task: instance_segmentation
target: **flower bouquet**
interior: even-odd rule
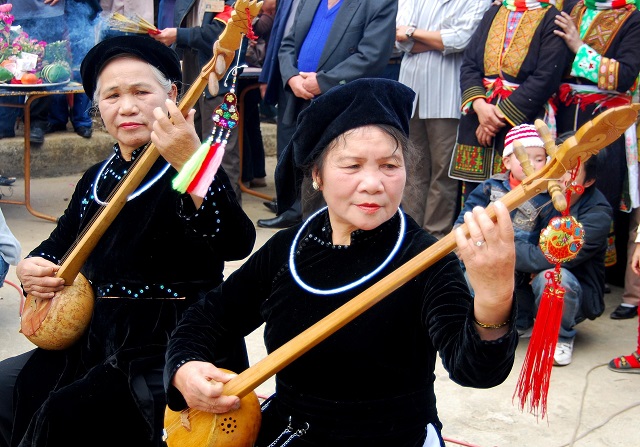
[[[58,83],[68,81],[71,76],[71,72],[68,61],[70,57],[68,41],[61,41],[49,43],[32,38],[18,26],[12,26],[15,17],[11,14],[12,4],[2,4],[0,8],[0,84],[29,84]]]

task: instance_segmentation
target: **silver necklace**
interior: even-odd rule
[[[386,267],[397,253],[403,241],[405,233],[405,221],[404,214],[399,208],[400,226],[397,242],[388,256],[375,270],[355,281],[349,284],[337,288],[326,290],[313,288],[304,282],[298,274],[295,265],[295,253],[298,242],[304,230],[315,217],[327,209],[326,205],[325,207],[319,210],[309,217],[302,225],[295,236],[290,249],[289,260],[289,265],[291,274],[297,284],[308,292],[320,295],[330,295],[344,292],[359,286],[373,277]]]
[[[135,191],[127,197],[127,202],[134,199],[149,189],[156,182],[168,171],[170,165],[169,163],[154,177],[140,188]],[[103,165],[100,170],[96,176],[93,185],[93,196],[95,202],[102,206],[107,206],[109,202],[102,201],[98,198],[97,189],[98,182],[100,178],[103,174],[106,168],[111,162],[115,156],[115,152]]]

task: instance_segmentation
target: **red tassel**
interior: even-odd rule
[[[560,265],[558,264],[553,272],[547,272],[546,276],[548,281],[541,298],[530,341],[520,374],[514,395],[517,394],[519,398],[519,406],[522,411],[529,399],[529,412],[536,415],[540,415],[544,420],[547,410],[547,399],[556,344],[561,323],[565,290],[560,284]]]
[[[260,37],[254,33],[253,29],[251,16],[249,8],[246,8],[245,10],[247,17],[247,33],[246,35],[248,39],[252,40],[256,40]]]
[[[528,399],[529,403],[529,412],[544,419],[547,412],[547,399],[557,339],[562,319],[565,289],[561,285],[561,264],[575,258],[584,243],[584,230],[581,224],[570,215],[570,208],[568,205],[560,217],[555,217],[541,233],[539,246],[546,258],[555,265],[555,269],[546,273],[547,283],[539,304],[531,337],[514,394],[519,396],[519,409],[523,410]],[[570,185],[565,192],[567,205],[571,203],[571,195],[575,191],[581,194],[585,187],[574,182],[581,165],[580,157],[576,167],[572,172]]]

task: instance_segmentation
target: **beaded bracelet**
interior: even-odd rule
[[[509,319],[501,323],[497,324],[488,324],[482,323],[478,321],[474,317],[474,323],[483,328],[490,329],[498,329],[503,327],[507,325],[510,321]]]

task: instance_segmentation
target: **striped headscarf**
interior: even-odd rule
[[[594,10],[605,10],[621,8],[625,7],[628,5],[635,5],[637,1],[633,0],[583,0],[586,8]]]
[[[503,0],[503,6],[511,11],[522,11],[531,10],[550,7],[548,6],[556,4],[555,0],[550,0],[543,2],[532,0]]]

